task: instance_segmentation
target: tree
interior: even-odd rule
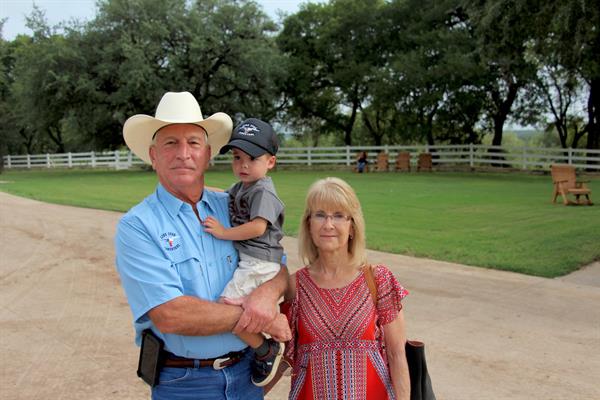
[[[475,48],[464,14],[460,13],[459,2],[454,0],[438,1],[409,1],[393,1],[385,13],[387,25],[382,30],[387,50],[386,66],[382,70],[383,79],[377,81],[373,104],[378,106],[378,111],[386,109],[391,129],[400,130],[403,135],[394,137],[395,141],[425,141],[432,146],[437,140],[457,142],[476,141],[474,127],[479,118],[481,107],[481,74],[474,56]]]
[[[13,115],[15,119],[13,128],[19,132],[23,144],[27,152],[40,151],[52,151],[65,152],[65,139],[62,132],[62,123],[66,110],[64,101],[70,98],[71,85],[63,77],[70,64],[68,57],[69,48],[62,36],[54,34],[54,30],[48,26],[43,11],[34,6],[32,13],[27,19],[27,25],[33,32],[33,36],[30,40],[24,37],[16,38],[19,44],[15,46],[13,55],[15,59],[11,74],[11,96],[14,102]]]
[[[485,72],[483,87],[486,93],[485,118],[493,130],[493,136],[492,145],[501,145],[504,125],[512,112],[512,118],[516,121],[528,120],[530,116],[527,107],[521,108],[518,113],[512,108],[519,97],[530,93],[525,89],[531,86],[535,78],[536,66],[526,58],[526,47],[534,36],[531,17],[536,14],[539,6],[537,1],[523,0],[466,0],[463,4],[463,12],[468,17],[467,22],[477,44],[477,55],[481,70]]]
[[[578,97],[581,87],[578,77],[570,71],[555,63],[546,62],[545,65],[541,65],[538,71],[538,86],[544,99],[554,118],[553,124],[559,137],[560,143],[563,148],[571,147],[577,149],[579,140],[584,136],[587,131],[587,127],[581,128],[581,118],[577,113],[576,109]],[[567,143],[570,136],[571,142]]]
[[[352,132],[360,110],[368,107],[371,99],[370,88],[371,79],[382,60],[383,49],[377,39],[376,22],[384,3],[380,0],[334,0],[327,4],[305,4],[298,13],[285,19],[283,29],[277,38],[279,46],[288,58],[289,78],[284,84],[283,91],[287,94],[289,115],[300,123],[306,120],[315,119],[320,122],[316,128],[321,132],[339,132],[343,134],[343,142],[347,145],[352,145]]]
[[[106,0],[99,3],[99,13],[86,30],[81,47],[86,59],[95,61],[91,66],[90,73],[95,85],[94,101],[103,112],[105,118],[98,118],[95,131],[101,134],[101,144],[105,147],[122,146],[122,138],[117,135],[127,117],[139,113],[149,113],[165,91],[191,91],[200,101],[205,115],[223,111],[240,118],[252,115],[267,119],[274,117],[279,107],[280,94],[277,83],[285,73],[284,64],[279,61],[280,54],[270,34],[277,28],[252,2],[239,2],[232,0],[215,0],[198,2],[190,6],[185,0],[166,2],[159,0]],[[106,43],[101,48],[94,43]]]
[[[13,153],[17,151],[19,141],[15,129],[14,103],[11,92],[11,86],[13,82],[12,71],[14,67],[14,51],[17,41],[11,43],[0,37],[0,114],[3,118],[3,122],[0,126],[0,155]],[[5,20],[0,20],[0,32],[4,24]]]
[[[587,139],[586,148],[591,149],[600,149],[600,8],[597,1],[591,0],[575,0],[555,1],[545,2],[538,19],[543,23],[536,49],[541,56],[552,54],[557,63],[567,76],[576,75],[586,83],[588,90],[587,103],[586,107],[587,121],[585,129],[587,133]]]

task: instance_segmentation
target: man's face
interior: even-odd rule
[[[206,134],[203,128],[192,124],[173,124],[159,130],[155,138],[155,143],[150,148],[150,156],[153,167],[156,171],[160,182],[168,191],[180,198],[179,194],[185,193],[195,189],[204,185],[204,173],[208,167],[210,156],[210,147],[206,141]]]

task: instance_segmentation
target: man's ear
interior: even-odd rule
[[[151,162],[152,167],[155,171],[155,164],[156,156],[155,152],[156,152],[154,145],[151,145],[149,148],[149,154]]]

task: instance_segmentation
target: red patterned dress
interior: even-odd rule
[[[378,294],[377,311],[373,302],[365,277],[362,272],[349,284],[343,288],[327,289],[318,287],[311,277],[306,267],[296,273],[296,298],[283,304],[283,309],[290,322],[293,338],[286,348],[286,355],[292,363],[292,381],[289,399],[318,400],[339,400],[394,399],[392,385],[385,355],[378,339],[382,339],[383,330],[378,327],[393,321],[402,307],[401,300],[409,293],[399,283],[387,267],[379,265],[374,270]]]

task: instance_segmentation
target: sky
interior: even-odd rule
[[[25,16],[30,14],[34,3],[39,7],[46,11],[46,17],[50,26],[55,25],[62,21],[68,21],[74,18],[78,19],[82,21],[89,20],[94,17],[96,9],[96,0],[0,0],[0,19],[7,19],[2,32],[2,37],[6,40],[11,41],[19,34],[24,34],[31,35],[32,32],[25,26]],[[255,0],[271,18],[278,21],[278,10],[288,13],[293,13],[297,11],[301,3],[310,2],[305,0]]]

